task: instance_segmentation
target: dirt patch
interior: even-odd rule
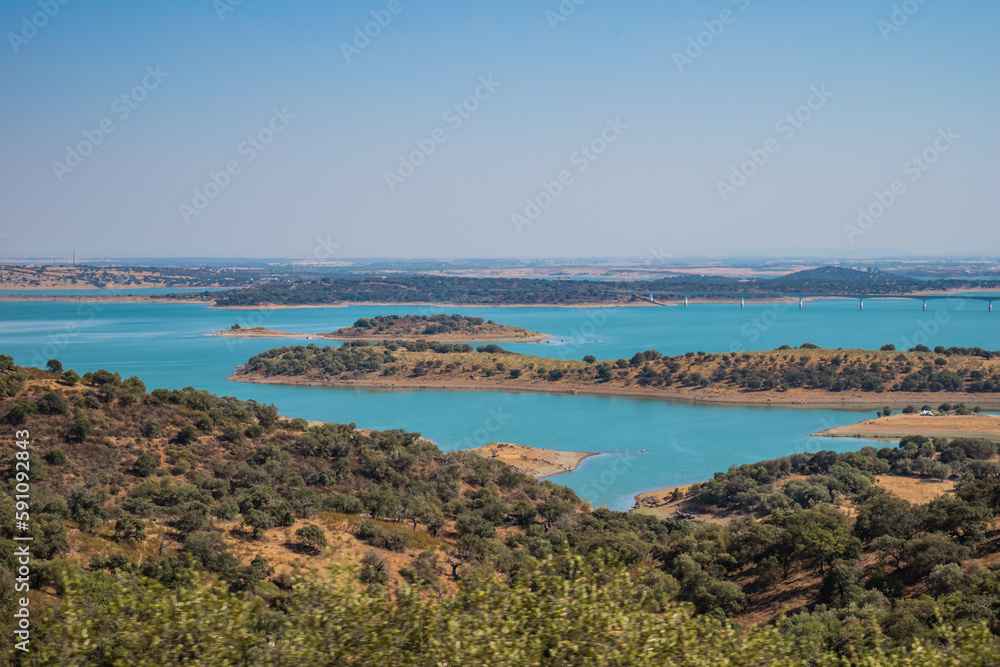
[[[542,478],[575,470],[585,458],[596,455],[592,453],[556,451],[509,443],[496,442],[468,451],[484,458],[500,460],[519,472]]]
[[[876,476],[877,484],[894,495],[913,504],[925,504],[944,494],[954,493],[955,480],[942,480],[904,476],[888,475]]]

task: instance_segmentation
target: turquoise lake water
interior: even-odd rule
[[[377,314],[451,314],[456,308],[398,307],[358,307],[269,310],[220,310],[198,305],[124,303],[90,304],[25,302],[0,304],[0,352],[14,356],[17,364],[42,366],[51,357],[82,373],[102,367],[142,378],[149,389],[193,386],[220,394],[276,404],[285,416],[353,423],[370,428],[401,428],[421,432],[445,450],[471,448],[499,440],[558,450],[600,452],[574,471],[550,479],[571,487],[594,505],[630,509],[635,493],[704,479],[733,465],[819,449],[852,450],[867,444],[859,440],[816,438],[807,434],[833,426],[854,423],[872,412],[756,407],[721,407],[632,398],[493,392],[385,391],[254,385],[229,382],[225,378],[251,355],[276,346],[305,343],[304,339],[232,339],[202,335],[237,323],[296,332],[327,332]],[[726,304],[596,309],[558,308],[462,308],[460,312],[555,335],[553,343],[504,345],[515,351],[559,358],[627,358],[639,350],[655,349],[665,354],[770,349],[809,342],[826,347],[878,347],[889,342],[902,349],[916,344],[1000,348],[1000,310],[990,313],[985,302],[957,299],[930,302],[925,312],[915,300],[870,300],[861,311],[856,300],[809,301],[801,311],[795,304]]]

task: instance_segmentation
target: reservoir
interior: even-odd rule
[[[0,304],[0,353],[12,355],[16,364],[43,366],[50,357],[81,373],[102,368],[142,378],[148,389],[192,387],[275,405],[286,416],[347,423],[367,428],[417,430],[444,450],[467,449],[497,440],[550,449],[601,453],[584,461],[578,469],[549,479],[569,486],[592,504],[623,510],[631,507],[635,493],[702,480],[733,465],[820,449],[853,450],[870,443],[851,439],[813,438],[807,434],[872,416],[874,412],[768,407],[722,407],[646,399],[553,394],[456,391],[388,391],[237,384],[224,379],[252,355],[273,347],[308,343],[305,339],[237,339],[204,336],[235,324],[304,333],[329,332],[371,315],[462,313],[553,335],[552,343],[504,344],[505,348],[526,354],[577,359],[589,354],[601,359],[629,358],[637,351],[655,349],[668,356],[691,351],[720,352],[775,349],[783,344],[797,346],[807,342],[829,348],[878,348],[889,342],[902,349],[918,344],[1000,349],[1000,312],[988,312],[985,302],[957,298],[930,301],[925,312],[915,300],[867,300],[863,312],[854,299],[807,301],[801,311],[796,304],[694,304],[688,307],[548,308],[507,308],[371,306],[261,310],[229,310],[191,304],[19,302]]]

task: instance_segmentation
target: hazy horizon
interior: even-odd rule
[[[918,0],[777,6],[750,0],[722,0],[667,6],[647,1],[622,5],[581,0],[422,4],[393,0],[332,5],[309,0],[294,9],[227,0],[190,0],[152,5],[15,0],[0,8],[4,39],[0,83],[8,93],[0,150],[0,258],[225,258],[295,259],[742,258],[995,257],[1000,241],[996,177],[1000,5],[979,0],[955,6]]]

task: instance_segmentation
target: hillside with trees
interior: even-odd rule
[[[550,305],[619,304],[636,300],[632,293],[667,292],[774,294],[835,294],[848,296],[921,293],[987,287],[1000,287],[1000,281],[985,281],[952,279],[922,280],[876,271],[865,271],[836,267],[821,267],[770,279],[742,279],[714,276],[687,276],[648,281],[614,281],[460,277],[432,275],[396,275],[388,276],[354,275],[293,282],[277,281],[219,293],[205,292],[201,296],[221,307],[316,305],[349,303],[427,303],[481,305]]]
[[[918,451],[929,455],[928,443],[907,441],[896,451],[842,455],[826,452],[734,470],[713,481],[750,491],[787,472],[806,471],[857,505],[857,519],[842,512],[821,493],[790,494],[778,505],[721,489],[696,491],[707,501],[746,506],[746,516],[725,526],[590,508],[568,488],[520,474],[503,463],[460,452],[443,453],[417,434],[284,419],[272,406],[220,397],[195,389],[148,391],[140,379],[101,369],[80,375],[52,360],[49,371],[15,368],[10,357],[0,357],[0,413],[11,429],[30,429],[32,654],[19,664],[219,664],[374,664],[700,664],[737,659],[743,664],[801,664],[869,656],[885,664],[938,664],[947,659],[978,665],[995,653],[998,623],[995,516],[1000,509],[1000,480],[991,468],[969,466],[955,495],[921,508],[908,507],[865,484],[868,474]],[[9,475],[2,519],[5,590],[13,586],[14,475]],[[4,655],[10,658],[12,596],[2,598]],[[949,443],[939,450],[979,457],[989,453],[967,443]],[[802,603],[789,608],[781,593],[795,588]],[[2,461],[13,471],[16,453],[8,447]],[[764,608],[770,623],[751,626]]]
[[[520,341],[542,339],[543,335],[523,328],[500,324],[480,317],[463,316],[458,314],[448,315],[380,315],[369,318],[360,318],[351,326],[321,335],[328,338],[381,340],[406,338],[415,339],[445,340],[449,339],[462,340]]]

